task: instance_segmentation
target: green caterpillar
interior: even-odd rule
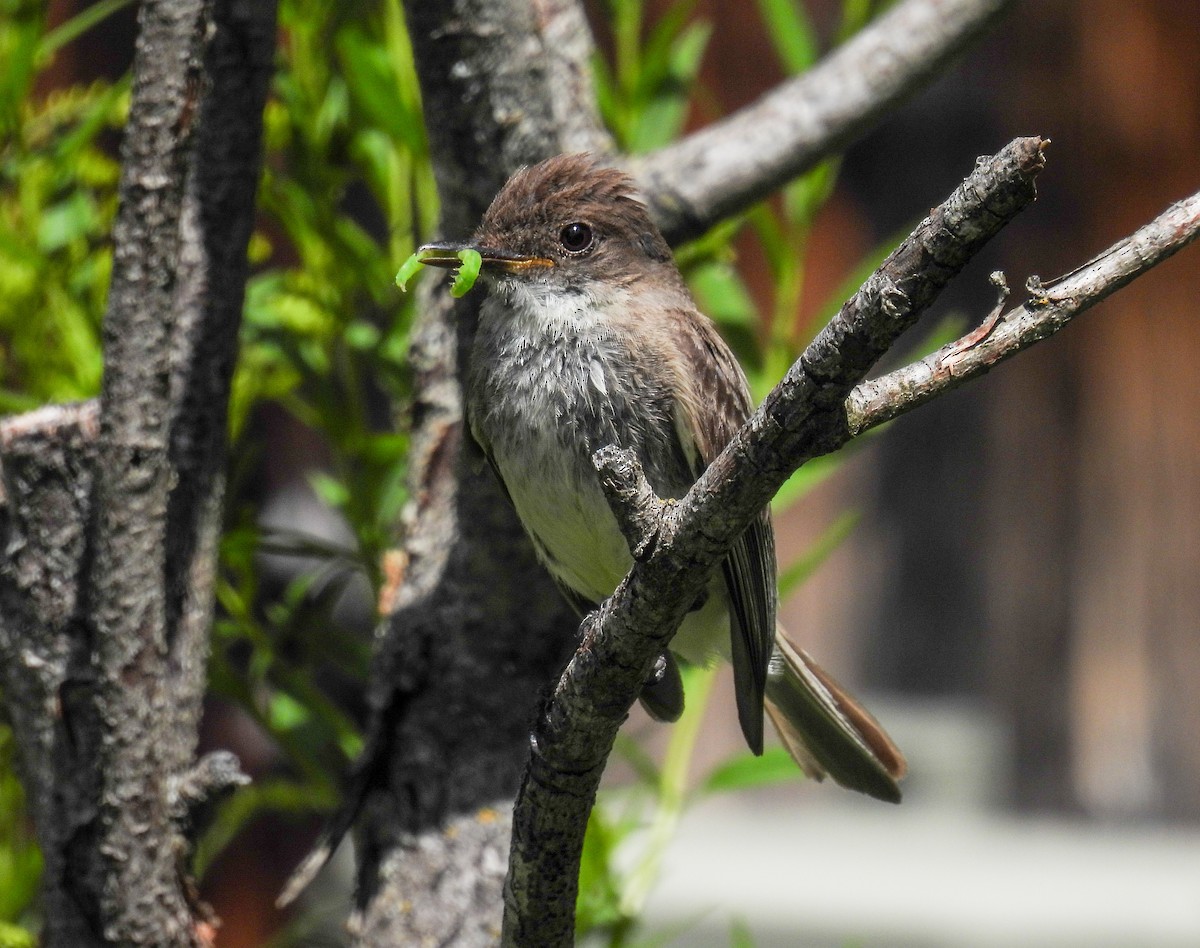
[[[455,273],[455,278],[450,291],[453,297],[460,298],[472,289],[478,277],[482,262],[480,254],[472,249],[462,249],[456,254],[460,261]],[[425,255],[430,253],[424,250],[418,250],[405,261],[397,273],[395,279],[397,286],[404,291],[407,284],[424,265]]]

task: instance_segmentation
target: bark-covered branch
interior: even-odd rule
[[[698,236],[716,223],[744,209],[805,172],[876,123],[882,115],[944,73],[949,63],[1015,4],[1015,0],[905,0],[887,11],[806,73],[786,81],[749,106],[631,164],[661,229],[673,245]]]
[[[6,554],[0,573],[0,690],[17,740],[26,794],[43,856],[42,900],[45,920],[43,935],[46,945],[97,945],[89,918],[66,884],[71,875],[67,850],[81,815],[92,811],[92,773],[78,764],[80,756],[66,740],[80,684],[90,681],[88,645],[73,627],[78,610],[79,574],[83,558],[91,483],[91,467],[98,424],[98,404],[92,401],[86,405],[52,406],[0,423],[0,476],[4,494],[0,501],[0,541]]]
[[[916,362],[856,387],[845,404],[849,432],[855,436],[894,418],[990,370],[994,366],[1064,328],[1074,318],[1186,246],[1200,235],[1200,191],[1174,204],[1134,234],[1118,242],[1081,267],[1049,283],[1031,280],[1029,286],[1030,299],[1004,313],[982,341],[964,348],[954,342]]]
[[[656,659],[720,555],[796,466],[985,372],[992,366],[1062,329],[1068,322],[1200,236],[1200,193],[1176,203],[1153,221],[1076,270],[1049,283],[1030,280],[1030,299],[960,340],[911,365],[850,389],[921,311],[974,250],[1028,202],[1043,153],[1039,139],[1018,140],[977,172],[900,247],[823,331],[690,494],[677,505],[658,505],[634,458],[619,450],[598,451],[595,461],[605,492],[635,554],[636,566],[611,599],[585,621],[583,642],[536,727],[530,766],[514,816],[514,842],[506,895],[505,944],[570,944],[574,891],[570,886],[594,794],[613,738]]]
[[[897,248],[812,343],[722,453],[680,503],[661,507],[655,523],[638,525],[639,512],[653,511],[638,471],[617,455],[600,451],[597,461],[608,495],[616,501],[616,514],[642,555],[615,594],[585,621],[582,643],[535,726],[530,763],[513,816],[513,841],[505,898],[504,944],[514,946],[572,944],[579,855],[596,788],[617,732],[662,651],[722,556],[795,469],[813,457],[831,452],[851,438],[843,405],[851,390],[974,254],[1035,197],[1034,179],[1044,165],[1042,139],[1016,140],[993,158],[980,161],[972,175]]]
[[[92,652],[93,702],[65,713],[84,718],[95,741],[93,813],[72,815],[79,821],[71,858],[77,898],[93,912],[97,941],[136,944],[201,945],[194,913],[176,878],[175,836],[165,797],[164,737],[157,728],[172,698],[165,692],[162,665],[168,651],[165,625],[166,591],[163,585],[168,494],[170,489],[168,410],[172,314],[186,167],[203,89],[201,65],[210,10],[201,0],[178,3],[149,3],[141,8],[132,100],[121,151],[120,207],[114,229],[114,262],[104,329],[105,376],[100,401],[100,427],[92,473],[92,498],[87,534],[88,554],[79,597],[86,603],[79,617]]]
[[[120,206],[114,230],[114,267],[104,328],[105,379],[99,403],[51,409],[5,423],[0,437],[5,493],[0,519],[12,557],[0,574],[0,651],[5,659],[4,697],[14,724],[44,859],[45,943],[49,945],[201,945],[211,943],[213,922],[188,879],[189,829],[205,798],[242,780],[228,755],[193,762],[204,687],[225,451],[226,409],[246,275],[245,256],[260,165],[261,116],[274,50],[274,4],[241,0],[143,4],[130,115],[123,140]]]

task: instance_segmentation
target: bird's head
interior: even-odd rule
[[[515,173],[493,200],[471,240],[465,243],[434,243],[421,248],[423,263],[452,269],[460,264],[458,252],[472,248],[482,256],[481,275],[496,287],[514,289],[536,285],[556,292],[583,293],[598,287],[626,287],[650,275],[674,283],[679,280],[669,247],[637,195],[633,180],[622,171],[598,165],[589,154],[569,154],[554,157]]]

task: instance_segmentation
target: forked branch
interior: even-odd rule
[[[1168,207],[1161,215],[1077,269],[1048,283],[1030,279],[1028,300],[1004,313],[986,338],[962,351],[953,343],[909,365],[857,386],[845,403],[849,431],[855,437],[991,370],[994,366],[1064,328],[1073,319],[1188,245],[1200,235],[1200,191]]]

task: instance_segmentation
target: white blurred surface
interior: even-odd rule
[[[647,905],[649,929],[695,920],[700,923],[675,943],[682,945],[728,945],[731,919],[745,920],[759,945],[1079,946],[1135,948],[1200,946],[1200,832],[1101,829],[1058,822],[1005,819],[849,806],[807,808],[799,813],[706,806],[689,815],[667,854],[662,879]]]
[[[709,801],[688,813],[666,854],[662,877],[647,906],[647,935],[668,928],[680,933],[670,944],[685,946],[729,946],[732,921],[741,920],[753,934],[758,948],[825,946],[965,948],[1197,948],[1200,944],[1200,827],[1114,826],[1086,822],[1001,816],[989,806],[993,781],[1002,780],[1003,740],[979,715],[935,711],[912,720],[886,712],[894,734],[907,751],[916,773],[906,802],[897,807],[857,798],[833,788],[804,786]],[[974,760],[974,766],[952,769],[938,762]]]

